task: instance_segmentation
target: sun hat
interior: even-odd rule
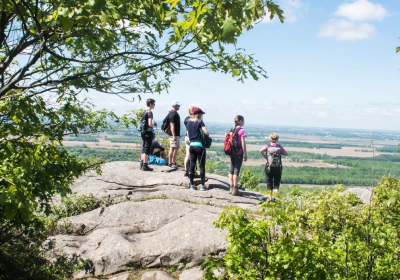
[[[177,101],[173,101],[171,105],[174,106],[181,106],[182,104],[181,103]]]
[[[205,114],[205,112],[201,110],[202,109],[197,107],[193,109],[193,113],[194,115],[199,114]]]
[[[277,142],[279,138],[279,135],[276,133],[271,133],[269,137],[269,140],[272,142]]]

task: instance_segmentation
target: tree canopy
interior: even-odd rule
[[[206,69],[227,73],[241,81],[249,77],[255,79],[266,77],[266,73],[251,56],[236,47],[236,38],[268,14],[271,19],[276,15],[283,22],[283,12],[273,1],[261,0],[243,0],[225,1],[209,0],[165,1],[135,0],[73,0],[69,1],[51,0],[2,0],[0,6],[0,213],[10,219],[17,216],[28,220],[40,205],[46,210],[52,195],[70,193],[69,185],[75,178],[87,170],[98,166],[96,161],[84,161],[70,155],[63,147],[62,141],[65,135],[97,132],[115,127],[114,121],[124,125],[135,122],[134,115],[118,117],[111,111],[95,111],[89,102],[79,97],[79,92],[90,90],[122,96],[131,93],[139,98],[146,93],[160,93],[167,90],[173,75],[185,70]],[[226,50],[227,43],[232,45],[231,51]]]
[[[264,70],[257,66],[253,58],[237,50],[232,54],[225,51],[224,44],[236,42],[236,38],[244,31],[250,28],[269,11],[271,19],[276,15],[283,21],[283,13],[274,2],[265,0],[239,1],[194,0],[184,1],[173,0],[161,1],[82,0],[62,1],[39,0],[35,1],[23,0],[6,0],[1,3],[0,38],[1,59],[0,70],[0,98],[15,90],[29,91],[33,93],[54,92],[58,94],[76,93],[83,89],[93,89],[97,91],[117,94],[155,92],[161,92],[167,88],[172,76],[181,70],[202,69],[208,68],[214,71],[222,71],[242,80],[249,76],[257,80],[260,75],[265,76]]]

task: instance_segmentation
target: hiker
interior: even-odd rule
[[[176,162],[176,156],[180,146],[180,117],[177,111],[180,109],[181,103],[177,101],[175,101],[171,103],[172,107],[172,108],[168,116],[168,119],[170,127],[170,131],[171,133],[169,138],[170,144],[170,148],[168,157],[169,159],[168,163],[169,161],[168,167],[175,169],[179,168]]]
[[[150,155],[153,155],[157,157],[162,158],[166,161],[165,149],[166,148],[155,139],[156,134],[153,130],[153,138],[150,150]],[[141,153],[144,153],[143,147],[141,150]],[[157,147],[158,151],[154,153],[154,151]],[[141,168],[142,166],[142,161],[141,163]]]
[[[244,123],[244,117],[238,114],[234,119],[234,125],[231,131],[234,133],[237,133],[237,137],[234,141],[234,145],[238,145],[233,150],[232,154],[230,156],[231,163],[230,166],[229,175],[230,189],[229,193],[235,196],[239,195],[238,185],[239,179],[239,175],[240,171],[243,161],[247,161],[247,153],[245,140],[246,134],[245,130],[243,129]]]
[[[207,189],[205,185],[205,170],[206,154],[206,150],[202,143],[202,137],[200,129],[205,133],[203,134],[210,135],[202,119],[203,114],[206,114],[201,109],[197,107],[193,109],[193,114],[186,124],[187,134],[190,142],[190,146],[189,150],[190,154],[190,164],[188,174],[189,172],[190,186],[190,190],[197,190],[197,188],[194,184],[194,176],[197,159],[199,161],[200,175],[201,180],[200,191],[206,191]]]
[[[281,179],[282,171],[282,164],[281,155],[288,156],[288,154],[282,146],[277,143],[279,136],[276,132],[269,135],[270,144],[263,147],[260,151],[261,155],[266,159],[265,172],[267,184],[267,188],[269,192],[268,194],[268,198],[270,202],[276,200],[272,196],[272,192],[275,196],[278,193]]]
[[[190,146],[190,142],[189,138],[186,132],[185,141],[186,149],[186,153],[184,161],[184,170],[185,168],[184,176],[187,177],[188,175],[189,167],[189,163],[190,151],[189,153]],[[189,114],[190,115],[186,117],[184,121],[184,125],[186,128],[187,123],[191,118],[193,114],[193,109],[195,108],[194,106],[190,106],[188,110]]]
[[[148,166],[148,160],[150,153],[151,146],[153,138],[153,129],[157,127],[157,123],[155,121],[153,124],[153,114],[151,110],[154,109],[155,105],[155,100],[150,98],[146,100],[147,109],[142,117],[142,119],[146,121],[145,122],[142,128],[141,134],[142,142],[141,165],[141,170],[144,171],[153,171],[153,169]]]

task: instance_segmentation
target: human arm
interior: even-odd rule
[[[244,157],[244,161],[247,161],[247,150],[245,141],[245,137],[241,137],[241,141],[243,152]]]
[[[147,123],[148,121],[148,126],[152,128],[156,128],[157,127],[157,123],[155,123],[155,121],[153,125],[153,113],[150,111],[148,112],[147,113],[148,119]]]
[[[260,148],[260,153],[264,159],[267,159],[266,150],[267,152],[267,147],[266,146],[264,147],[261,149]]]
[[[175,124],[172,122],[170,122],[170,128],[172,136],[174,141],[176,141],[175,128]]]
[[[205,126],[201,127],[202,131],[203,129],[204,134],[208,135],[209,137],[209,132]]]
[[[285,156],[289,156],[286,150],[281,146],[280,145],[281,150],[281,154]]]
[[[158,127],[157,126],[157,122],[156,124],[155,121],[153,125],[153,119],[152,118],[148,118],[148,126],[154,128]]]

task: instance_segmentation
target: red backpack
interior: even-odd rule
[[[232,129],[226,134],[224,144],[224,152],[228,155],[233,155],[239,151],[241,147],[238,140],[238,131],[242,128],[237,128],[239,129]]]

